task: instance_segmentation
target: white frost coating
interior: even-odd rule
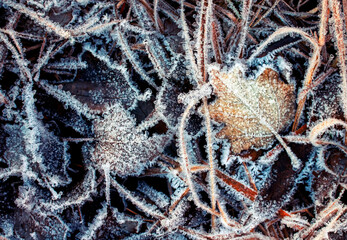
[[[120,46],[124,54],[131,63],[138,74],[149,84],[158,91],[158,87],[156,84],[153,80],[153,79],[148,76],[147,72],[143,69],[142,64],[140,64],[138,57],[132,50],[130,46],[122,32],[122,29],[118,28],[116,28],[115,33],[111,35],[113,36]]]
[[[277,160],[279,155],[283,150],[283,148],[279,145],[278,145],[270,151],[272,152],[269,154],[265,154],[263,157],[262,155],[258,161],[258,163],[263,164],[269,165],[273,163]]]
[[[111,202],[110,197],[110,165],[108,162],[104,164],[103,163],[102,168],[104,172],[105,180],[106,190],[105,188],[106,198],[107,203],[109,206]]]
[[[70,107],[77,112],[77,113],[87,117],[88,118],[92,119],[94,118],[93,111],[90,110],[86,104],[83,104],[74,97],[68,92],[66,92],[62,90],[55,86],[53,86],[49,84],[41,82],[40,85],[46,92],[54,97],[61,102],[64,103],[66,107]]]
[[[286,65],[285,60],[295,61],[298,57],[284,48],[290,48],[302,40],[271,45],[284,36],[298,34],[310,41],[317,38],[309,30],[316,30],[317,26],[296,31],[292,28],[283,28],[270,35],[279,27],[268,14],[272,12],[283,21],[293,18],[316,16],[316,12],[302,13],[288,11],[283,15],[275,7],[279,0],[268,9],[263,9],[263,16],[254,22],[249,36],[248,19],[254,16],[257,6],[249,7],[256,1],[250,0],[239,1],[238,9],[242,9],[242,22],[238,21],[229,9],[221,8],[228,4],[238,14],[232,0],[222,1],[205,0],[201,1],[145,1],[136,0],[109,2],[90,0],[63,1],[57,0],[4,0],[0,4],[7,24],[0,31],[0,77],[3,81],[0,88],[0,105],[4,108],[0,128],[0,179],[3,183],[0,199],[4,204],[3,208],[11,207],[15,198],[13,214],[6,213],[0,224],[0,237],[12,239],[65,239],[74,237],[80,239],[199,239],[269,239],[287,225],[294,228],[288,233],[291,238],[305,239],[302,234],[306,232],[310,238],[329,238],[329,231],[341,234],[346,227],[346,207],[336,201],[329,216],[316,212],[309,224],[298,214],[291,218],[285,217],[271,233],[260,234],[259,224],[270,223],[278,218],[277,210],[292,197],[291,209],[297,209],[302,202],[293,195],[296,188],[276,203],[267,205],[262,197],[273,184],[274,176],[281,174],[284,169],[272,165],[284,148],[279,144],[264,156],[252,155],[253,162],[231,153],[233,143],[215,138],[222,126],[209,121],[206,97],[211,96],[212,88],[208,84],[202,85],[202,73],[211,61],[218,61],[213,53],[221,49],[225,66],[236,61],[235,68],[244,74],[246,68],[233,57],[237,52],[246,57],[255,50],[248,63],[253,67],[263,69],[273,65],[289,82],[291,67]],[[334,178],[338,174],[328,169],[324,161],[331,148],[323,145],[333,144],[343,150],[342,146],[328,140],[344,140],[346,125],[328,128],[313,125],[342,112],[336,99],[317,91],[316,99],[307,102],[305,113],[312,109],[317,112],[307,116],[311,142],[316,146],[305,163],[304,169],[292,176],[294,185],[303,184],[312,196],[313,207],[320,208],[324,207],[318,196],[324,185],[318,190],[311,186],[320,182],[320,171]],[[140,111],[154,110],[145,120],[139,123],[130,113]],[[286,142],[309,144],[309,138],[302,136],[283,137]],[[121,195],[124,205],[116,200],[112,202],[124,215],[111,206],[110,187]],[[204,104],[204,117],[195,104],[190,106],[195,118],[188,119],[189,111],[180,116],[192,102]],[[345,183],[332,183],[326,197],[333,199],[338,186],[346,187]],[[84,77],[93,84],[74,96],[70,86],[79,89],[85,87]],[[228,89],[240,96],[248,89],[233,86]],[[242,185],[250,191],[256,202],[242,195]],[[255,124],[257,129],[269,123],[278,134],[275,124],[263,120]],[[187,170],[180,166],[180,158],[185,155]],[[172,135],[180,130],[180,134],[164,149]],[[245,93],[243,103],[256,102]],[[241,188],[225,182],[229,178],[239,183]],[[253,111],[261,117],[267,117],[256,106]],[[213,178],[215,170],[221,183],[215,185]],[[324,71],[323,78],[330,78],[323,66],[316,71]],[[144,109],[141,100],[155,106]],[[304,87],[315,93],[316,84]],[[236,209],[235,223],[230,216],[232,209]],[[133,180],[139,183],[136,189],[129,187]],[[157,187],[156,181],[167,181],[168,187],[162,184]],[[155,130],[165,133],[148,137]],[[242,165],[246,162],[249,172],[247,176]],[[41,70],[50,80],[41,80]],[[244,135],[260,136],[254,130]],[[299,162],[290,153],[294,167]],[[53,109],[63,104],[70,109]],[[258,43],[252,41],[269,37],[266,41]],[[267,26],[259,26],[265,16]],[[259,192],[253,190],[252,177]],[[97,211],[89,211],[89,207],[102,208]],[[152,182],[152,174],[161,178]],[[99,184],[104,174],[106,184]],[[210,159],[210,166],[201,164]],[[83,104],[82,98],[87,99],[88,106]],[[210,28],[213,20],[218,27]],[[289,5],[294,6],[299,1],[292,1]],[[321,0],[332,3],[338,0]],[[324,3],[314,8],[320,10]],[[34,27],[22,29],[27,24]],[[39,59],[32,57],[39,52]],[[333,65],[328,61],[327,70]],[[327,45],[333,45],[327,37]],[[62,85],[50,85],[49,81]],[[188,171],[190,179],[184,179]],[[91,60],[97,63],[87,65]],[[271,132],[263,135],[273,136]]]
[[[98,50],[90,45],[91,44],[84,44],[83,48],[91,53],[92,55],[100,60],[106,64],[108,68],[119,71],[123,76],[126,81],[129,85],[132,90],[134,91],[135,95],[139,95],[139,91],[132,81],[131,82],[130,77],[128,71],[128,70],[124,65],[120,65],[116,62],[111,59],[108,55],[106,51],[102,49],[103,50]]]
[[[81,187],[71,194],[67,196],[63,196],[59,199],[55,201],[49,202],[45,202],[41,203],[42,207],[51,211],[61,211],[69,207],[76,205],[80,205],[89,200],[91,200],[92,194],[96,194],[96,180],[95,171],[92,167],[88,167],[86,175],[84,180],[82,184],[81,182]]]
[[[135,121],[125,109],[120,104],[116,104],[105,110],[105,117],[94,121],[94,129],[96,141],[96,145],[93,153],[92,160],[101,166],[102,164],[109,163],[111,170],[122,176],[134,175],[138,175],[147,167],[154,163],[155,160],[168,138],[166,135],[156,135],[149,137],[137,130]]]
[[[23,92],[24,106],[27,117],[27,120],[23,123],[26,128],[25,135],[24,137],[26,141],[26,152],[33,158],[33,162],[41,163],[42,162],[42,158],[40,154],[39,153],[39,135],[38,137],[39,129],[38,122],[36,114],[34,93],[31,84],[28,84],[25,88]]]
[[[186,201],[183,200],[179,202],[179,203],[173,211],[171,211],[168,217],[162,220],[161,221],[161,225],[164,227],[170,232],[176,229],[180,226],[184,225],[185,221],[184,215],[187,209],[188,209],[188,205]]]
[[[159,219],[163,219],[166,217],[159,211],[158,211],[156,207],[147,203],[141,199],[140,199],[137,197],[132,195],[131,192],[130,192],[122,186],[116,181],[111,177],[110,180],[111,180],[111,184],[116,188],[118,192],[140,209],[146,214],[156,218]]]
[[[170,201],[169,197],[163,193],[156,190],[155,189],[144,182],[140,182],[138,187],[137,189],[148,197],[159,207],[163,209],[169,205]]]
[[[141,101],[147,101],[151,98],[152,94],[152,91],[150,89],[146,89],[144,93],[143,94],[138,96],[138,100]]]
[[[178,102],[182,103],[186,105],[187,105],[192,102],[196,102],[201,99],[205,97],[209,97],[212,92],[212,88],[210,84],[203,84],[199,89],[190,91],[188,94],[180,94],[178,97]]]
[[[9,0],[4,0],[4,3],[14,8],[20,12],[28,16],[47,29],[47,31],[52,32],[65,39],[67,39],[71,37],[71,33],[67,30],[62,27],[57,23],[50,21],[49,18],[40,16],[34,11],[28,8],[21,4],[15,3]]]
[[[81,238],[81,240],[88,240],[94,238],[96,232],[104,223],[104,221],[107,216],[107,205],[103,205],[105,206],[100,210],[99,211],[98,215],[95,217],[93,222],[89,225],[88,229]]]
[[[177,189],[173,194],[179,196],[183,190],[186,186],[185,182],[178,176],[178,171],[174,170],[171,170],[167,176],[166,176],[172,187],[172,188]]]
[[[344,127],[345,128],[347,128],[347,124],[343,121],[338,119],[330,118],[319,123],[313,127],[309,134],[309,139],[313,145],[317,146],[321,145],[318,142],[318,136],[326,131],[328,128],[333,127],[337,125],[340,125]]]

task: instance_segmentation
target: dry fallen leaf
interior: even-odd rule
[[[228,72],[223,72],[214,66],[210,71],[211,81],[218,99],[213,104],[209,105],[210,117],[216,121],[225,123],[225,127],[217,134],[217,137],[224,138],[228,138],[232,144],[232,148],[233,152],[238,153],[251,147],[256,148],[265,148],[272,143],[274,136],[273,131],[269,130],[270,125],[274,131],[279,132],[286,128],[292,120],[294,116],[294,103],[295,99],[294,92],[294,87],[281,81],[277,72],[268,68],[254,81],[248,80],[243,77],[241,66],[236,66]]]

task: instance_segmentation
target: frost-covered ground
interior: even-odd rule
[[[0,239],[345,239],[347,234],[347,197],[345,191],[347,180],[346,136],[347,102],[346,32],[347,1],[281,0],[126,0],[104,1],[82,0],[69,1],[47,0],[0,0]]]

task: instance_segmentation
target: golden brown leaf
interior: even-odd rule
[[[273,70],[268,68],[254,81],[248,80],[244,78],[240,67],[235,67],[229,72],[223,72],[216,68],[211,69],[210,74],[212,83],[218,98],[213,104],[209,105],[210,117],[216,121],[225,123],[225,127],[217,134],[217,137],[224,138],[228,138],[232,144],[232,148],[235,153],[239,153],[243,150],[247,150],[251,147],[256,148],[263,148],[271,144],[274,138],[273,130],[279,132],[286,128],[293,118],[294,114],[294,101],[295,99],[293,86],[280,81],[278,73]]]

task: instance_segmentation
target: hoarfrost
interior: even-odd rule
[[[0,239],[150,239],[265,239],[285,237],[303,239],[307,237],[326,238],[345,233],[346,223],[345,188],[346,136],[341,93],[345,91],[345,63],[336,63],[332,45],[337,44],[336,53],[344,52],[345,44],[343,33],[333,43],[329,37],[344,32],[340,5],[334,0],[323,1],[313,11],[305,12],[298,1],[276,1],[269,7],[270,1],[243,1],[241,5],[230,1],[164,1],[154,0],[103,2],[84,0],[69,1],[47,0],[3,0],[0,4],[0,80],[0,177],[1,183],[0,204]],[[311,133],[332,118],[335,123],[319,132]],[[329,24],[336,29],[326,33],[324,19],[334,19]],[[294,117],[293,133],[284,137]],[[304,41],[308,41],[313,50],[310,54]],[[252,76],[261,80],[257,83],[249,80]],[[220,139],[222,132],[230,141]],[[335,73],[337,66],[341,68],[340,75]],[[319,25],[310,20],[320,18]],[[344,54],[339,54],[339,62],[345,58]],[[295,90],[301,86],[301,90],[297,97]],[[294,101],[300,105],[295,112]],[[308,32],[319,29],[316,35]],[[300,156],[304,167],[295,155]],[[294,27],[297,22],[304,27]]]
[[[96,120],[94,124],[94,129],[97,143],[93,152],[93,161],[100,165],[107,163],[110,163],[110,168],[118,174],[123,176],[130,175],[138,175],[147,167],[153,164],[159,152],[161,152],[168,138],[165,136],[156,135],[149,137],[142,133],[137,131],[135,121],[125,109],[118,104],[116,104],[109,108],[103,119]]]

